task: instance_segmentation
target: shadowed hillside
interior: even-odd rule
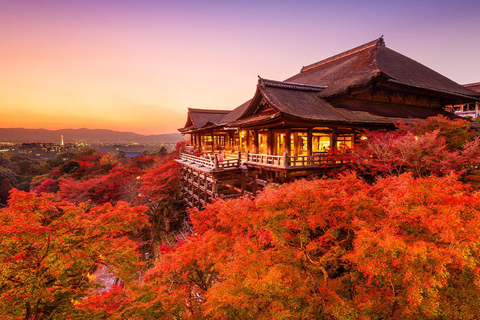
[[[0,141],[5,142],[59,142],[62,134],[66,143],[81,141],[86,142],[133,142],[144,143],[177,142],[182,139],[181,135],[178,133],[153,135],[143,135],[130,132],[121,132],[104,129],[87,129],[83,128],[79,129],[62,129],[58,130],[36,129],[12,128],[0,128]]]

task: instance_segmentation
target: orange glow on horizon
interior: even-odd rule
[[[303,5],[282,1],[275,3],[246,0],[242,2],[190,1],[181,2],[145,1],[15,0],[0,4],[0,71],[0,127],[10,128],[15,127],[55,129],[72,128],[98,128],[149,134],[174,133],[185,124],[188,108],[233,109],[254,96],[258,75],[272,80],[283,80],[299,72],[301,68],[377,38],[384,33],[387,46],[404,54],[460,83],[479,82],[480,68],[475,53],[480,51],[480,42],[470,41],[477,38],[479,3],[439,3],[435,5],[411,0],[378,3],[347,1],[349,10],[337,2],[306,1]],[[462,16],[461,23],[450,16]],[[468,50],[458,49],[468,45]]]

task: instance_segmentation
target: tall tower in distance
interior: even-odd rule
[[[61,136],[61,141],[60,146],[64,146],[64,138],[62,134]]]

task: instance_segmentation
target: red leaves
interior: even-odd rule
[[[95,315],[98,317],[107,317],[120,311],[123,306],[128,299],[130,295],[127,289],[120,285],[114,285],[110,290],[102,291],[102,292],[91,295],[84,299],[76,306],[77,308],[88,312],[89,317]]]
[[[40,193],[45,192],[54,192],[58,191],[58,183],[56,180],[52,179],[45,179],[36,190],[36,192]]]
[[[399,124],[399,130],[391,132],[367,132],[363,134],[367,139],[361,141],[348,153],[339,152],[335,157],[343,160],[347,158],[349,166],[364,174],[375,176],[398,175],[407,171],[418,177],[425,177],[429,175],[445,175],[451,172],[463,174],[476,168],[480,165],[480,143],[478,139],[473,140],[473,134],[468,131],[469,123],[462,120],[452,121],[440,116],[431,118],[423,122],[408,126],[404,124]]]
[[[415,178],[411,173],[383,179],[370,186],[351,173],[335,179],[301,181],[275,188],[268,188],[255,200],[244,198],[226,202],[218,201],[201,211],[191,212],[191,220],[196,232],[187,242],[172,247],[162,246],[160,258],[148,276],[136,299],[150,295],[142,310],[150,310],[155,304],[170,316],[224,318],[262,318],[289,317],[308,318],[329,317],[333,318],[418,317],[434,317],[441,314],[451,318],[463,318],[480,311],[475,305],[480,305],[480,259],[477,248],[480,237],[480,198],[454,176]],[[457,310],[468,310],[464,314]]]
[[[138,191],[145,195],[152,200],[159,201],[171,198],[176,193],[178,193],[181,188],[181,184],[180,175],[181,177],[180,169],[177,163],[173,161],[169,161],[162,163],[156,168],[148,172],[141,177],[142,185]]]
[[[88,294],[95,284],[88,281],[88,274],[93,266],[98,263],[103,263],[114,269],[117,276],[127,281],[138,271],[139,264],[136,250],[137,245],[127,236],[147,224],[147,219],[143,214],[145,207],[134,207],[122,202],[115,205],[107,204],[91,208],[84,204],[75,205],[66,201],[60,201],[52,194],[41,194],[13,191],[9,203],[9,207],[0,210],[0,277],[2,284],[0,291],[0,296],[11,296],[16,303],[0,309],[0,315],[13,314],[21,316],[27,307],[26,303],[38,305],[36,316],[50,312],[56,308],[67,310],[73,306],[72,302]]]

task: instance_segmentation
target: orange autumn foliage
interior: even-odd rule
[[[162,246],[162,255],[145,277],[144,282],[121,307],[123,315],[144,315],[150,312],[162,318],[208,319],[269,319],[287,318],[310,319],[327,318],[338,319],[401,318],[451,318],[474,319],[480,312],[480,260],[478,248],[480,244],[480,198],[454,176],[415,178],[410,174],[384,178],[372,185],[364,183],[354,174],[347,174],[338,179],[304,180],[268,189],[256,199],[245,198],[227,202],[219,201],[201,211],[191,212],[191,220],[196,233],[174,247]]]
[[[130,237],[137,229],[145,227],[147,219],[143,212],[147,209],[141,206],[133,207],[122,201],[113,206],[108,204],[93,207],[87,203],[75,204],[59,199],[53,194],[42,194],[30,193],[14,190],[11,194],[8,207],[0,210],[0,319],[16,319],[22,317],[26,319],[39,319],[43,318],[62,319],[72,314],[76,304],[91,293],[99,284],[89,280],[89,275],[97,265],[106,265],[120,278],[128,282],[138,271],[140,266],[136,243]]]

